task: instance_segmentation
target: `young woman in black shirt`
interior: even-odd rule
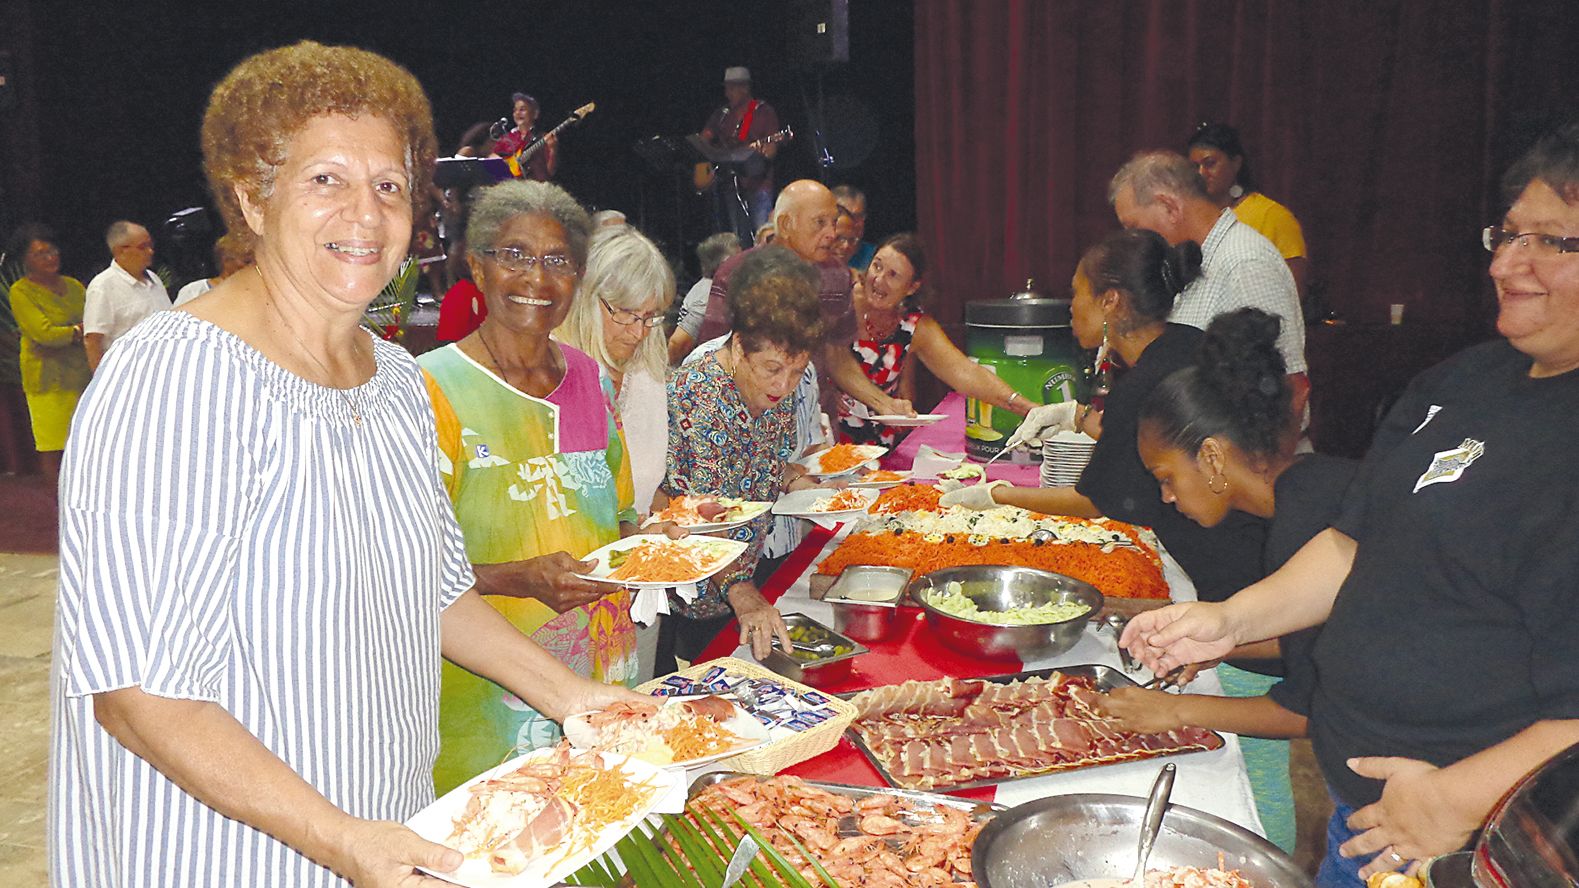
[[[1016,488],[1001,481],[976,485],[945,494],[941,504],[983,509],[1009,504],[1047,514],[1111,518],[1153,528],[1165,548],[1189,575],[1201,600],[1220,600],[1260,578],[1265,521],[1245,515],[1232,515],[1210,529],[1194,523],[1160,501],[1157,484],[1142,463],[1136,448],[1136,426],[1142,403],[1162,380],[1191,363],[1202,334],[1197,328],[1167,322],[1178,293],[1200,273],[1201,250],[1192,241],[1171,246],[1158,234],[1140,229],[1114,232],[1084,253],[1072,280],[1072,329],[1082,348],[1095,349],[1105,341],[1112,356],[1129,368],[1114,383],[1101,413],[1084,410],[1077,425],[1098,439],[1089,463],[1074,488]]]
[[[1269,520],[1263,569],[1273,572],[1335,518],[1357,463],[1333,457],[1295,454],[1296,432],[1284,362],[1276,346],[1280,320],[1256,309],[1246,308],[1217,317],[1207,329],[1193,365],[1172,374],[1151,392],[1139,415],[1137,447],[1140,458],[1159,486],[1161,500],[1204,527],[1213,527],[1237,512]],[[1317,630],[1310,629],[1234,651],[1236,657],[1281,658],[1282,681],[1226,668],[1220,676],[1229,697],[1134,689],[1117,689],[1106,699],[1106,712],[1131,730],[1153,732],[1191,725],[1262,738],[1304,737],[1314,679],[1309,650]],[[1295,833],[1286,741],[1244,742],[1258,809],[1269,838],[1292,853]]]

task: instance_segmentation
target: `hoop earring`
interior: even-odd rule
[[[1227,493],[1229,486],[1228,482],[1223,473],[1219,472],[1207,480],[1207,486],[1209,491],[1215,495],[1221,496]],[[1216,489],[1212,483],[1217,481],[1221,481],[1222,485],[1221,489]]]

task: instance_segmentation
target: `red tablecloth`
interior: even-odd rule
[[[835,694],[858,691],[913,679],[935,679],[947,676],[972,677],[1018,672],[1024,668],[1018,659],[983,660],[964,656],[940,645],[933,634],[924,630],[920,610],[908,611],[916,616],[902,635],[893,640],[867,643],[871,652],[856,659],[849,677],[841,683],[825,685],[819,689]],[[847,738],[841,738],[838,745],[828,752],[784,771],[804,778],[857,785],[884,786],[885,782],[862,754]],[[794,582],[812,568],[812,562],[838,531],[815,526],[762,590],[766,599],[776,603]],[[698,658],[699,663],[732,654],[738,645],[738,627],[731,622]],[[956,795],[991,802],[995,788],[959,791]]]

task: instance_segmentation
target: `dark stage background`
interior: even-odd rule
[[[806,111],[818,101],[818,80],[791,70],[787,36],[794,10],[783,2],[658,2],[372,3],[52,2],[48,0],[0,0],[0,49],[13,51],[18,105],[0,115],[0,233],[25,219],[42,218],[63,235],[67,272],[86,279],[109,262],[101,232],[115,218],[131,218],[154,227],[173,211],[205,202],[198,134],[207,93],[228,68],[251,52],[305,38],[358,45],[394,58],[420,78],[433,104],[441,151],[452,152],[462,132],[473,123],[508,116],[510,92],[523,89],[540,99],[543,126],[552,126],[587,100],[599,103],[595,115],[565,135],[558,181],[590,207],[622,209],[668,249],[707,234],[704,204],[679,177],[654,174],[630,149],[637,140],[656,134],[683,135],[697,130],[722,99],[722,69],[739,63],[752,69],[757,96],[771,102],[799,137],[779,155],[779,181],[818,174]],[[914,183],[911,14],[909,2],[852,3],[850,64],[829,72],[821,82],[831,138],[858,139],[862,126],[875,127],[879,147],[857,166],[827,170],[826,181],[857,183],[870,193],[873,231],[914,227]],[[844,162],[855,155],[835,144],[835,159]]]
[[[126,2],[0,1],[0,157],[0,235],[23,219],[43,219],[61,232],[67,272],[86,279],[108,262],[100,232],[121,216],[156,225],[173,211],[205,202],[196,135],[208,90],[230,65],[253,51],[305,38],[370,47],[409,66],[429,91],[445,151],[470,124],[507,115],[509,92],[522,88],[541,99],[547,126],[590,99],[600,110],[567,136],[559,181],[593,208],[618,208],[690,266],[689,246],[707,232],[704,205],[678,176],[651,173],[630,149],[645,136],[693,132],[721,101],[721,69],[742,63],[800,138],[780,155],[779,182],[806,175],[862,185],[871,195],[870,236],[916,227],[931,247],[933,309],[957,340],[966,300],[1003,297],[1034,276],[1046,293],[1062,295],[1080,252],[1115,225],[1104,191],[1113,171],[1136,149],[1178,148],[1200,120],[1238,124],[1264,192],[1290,206],[1305,226],[1320,314],[1347,322],[1308,328],[1317,446],[1348,455],[1363,451],[1376,416],[1411,375],[1461,346],[1491,335],[1495,307],[1477,232],[1500,214],[1499,174],[1544,128],[1579,113],[1579,0],[850,0],[850,60],[822,80],[836,156],[849,164],[864,131],[877,146],[858,166],[819,171],[808,124],[819,81],[792,71],[787,46],[795,2],[536,0],[506,4]],[[1385,324],[1392,302],[1406,305],[1402,328]],[[14,464],[15,441],[0,449],[0,464]]]

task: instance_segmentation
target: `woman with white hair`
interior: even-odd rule
[[[594,357],[613,382],[617,408],[629,449],[637,511],[650,512],[655,493],[664,475],[668,428],[666,385],[667,349],[661,325],[677,291],[674,274],[666,259],[652,242],[633,227],[598,228],[591,241],[585,274],[567,318],[554,332],[557,339]]]

